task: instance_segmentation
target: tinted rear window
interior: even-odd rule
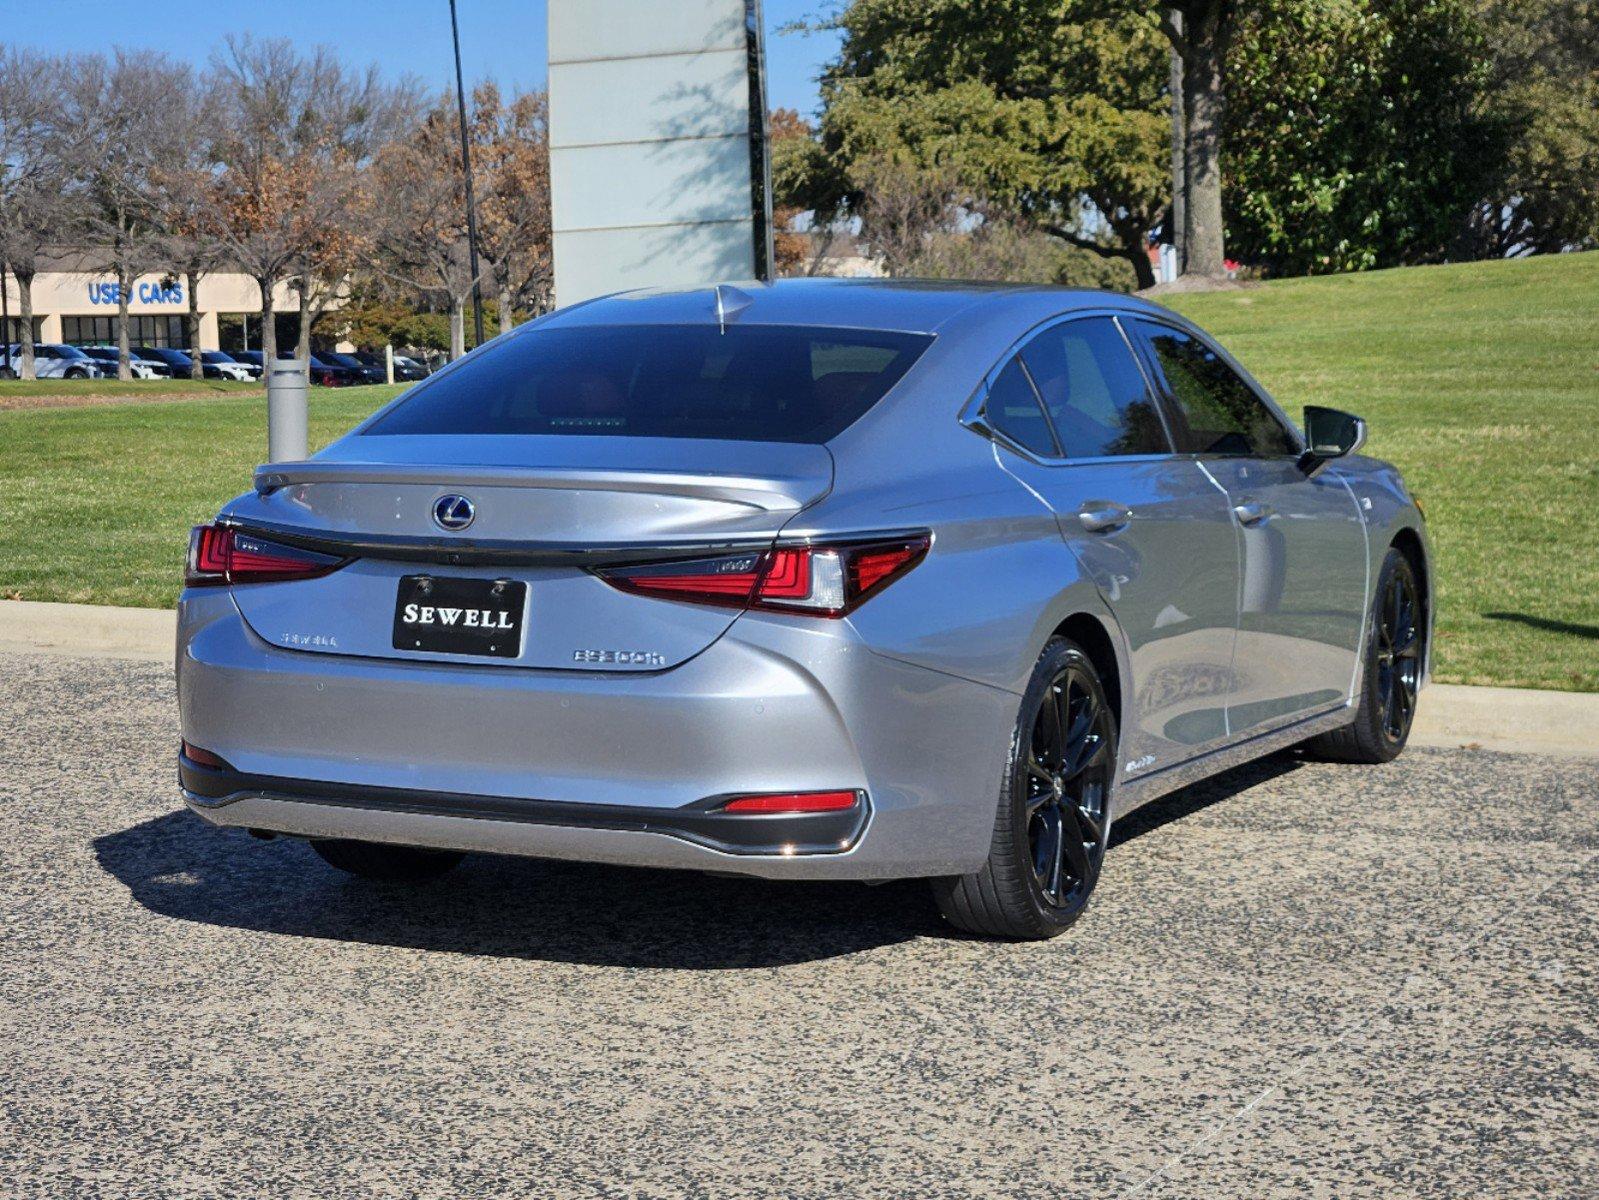
[[[806,327],[614,326],[530,330],[485,349],[454,371],[420,385],[364,431],[367,435],[460,434],[501,435],[538,434],[716,439],[820,443],[831,439],[866,412],[900,379],[932,340],[925,335]]]

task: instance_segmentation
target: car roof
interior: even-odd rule
[[[1079,308],[1111,308],[1139,312],[1164,311],[1150,303],[1121,293],[1044,285],[932,280],[804,278],[771,282],[738,281],[687,288],[644,289],[609,295],[561,309],[532,324],[540,328],[590,325],[697,324],[718,321],[718,299],[728,324],[786,324],[935,333],[953,319],[1002,321]]]

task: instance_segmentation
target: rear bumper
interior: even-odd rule
[[[846,853],[859,842],[870,820],[868,797],[858,792],[854,808],[826,812],[786,814],[733,814],[717,811],[719,796],[681,808],[646,808],[633,806],[580,804],[536,799],[432,792],[248,775],[236,770],[203,766],[180,754],[179,777],[186,803],[201,815],[218,814],[234,805],[250,801],[274,811],[313,806],[428,817],[463,818],[522,826],[555,826],[573,829],[649,833],[682,841],[726,855],[802,855]],[[515,845],[517,835],[509,833],[500,840]]]
[[[607,674],[310,654],[271,646],[252,633],[225,592],[190,592],[180,604],[178,679],[183,737],[232,764],[228,773],[183,766],[185,799],[207,822],[288,833],[633,865],[721,870],[780,878],[891,878],[976,870],[986,853],[1018,698],[1003,691],[886,658],[863,645],[848,623],[747,617],[700,655],[668,671]],[[706,811],[709,796],[834,789],[857,790],[864,802],[844,818],[731,817]]]

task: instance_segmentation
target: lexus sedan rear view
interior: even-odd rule
[[[179,616],[180,777],[187,804],[210,823],[305,837],[334,866],[380,879],[429,879],[473,851],[806,879],[926,878],[945,917],[964,930],[997,937],[1046,938],[1070,926],[1095,890],[1114,821],[1179,786],[1299,742],[1327,758],[1382,763],[1404,748],[1428,663],[1430,575],[1425,523],[1395,468],[1361,454],[1364,423],[1331,408],[1308,408],[1301,428],[1203,330],[1139,298],[1055,288],[805,280],[625,294],[559,311],[498,338],[421,383],[309,460],[261,466],[251,489],[194,532]]]

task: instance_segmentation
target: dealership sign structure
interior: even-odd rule
[[[563,306],[624,288],[770,277],[772,236],[760,0],[550,0],[548,11],[551,168],[556,302]]]

